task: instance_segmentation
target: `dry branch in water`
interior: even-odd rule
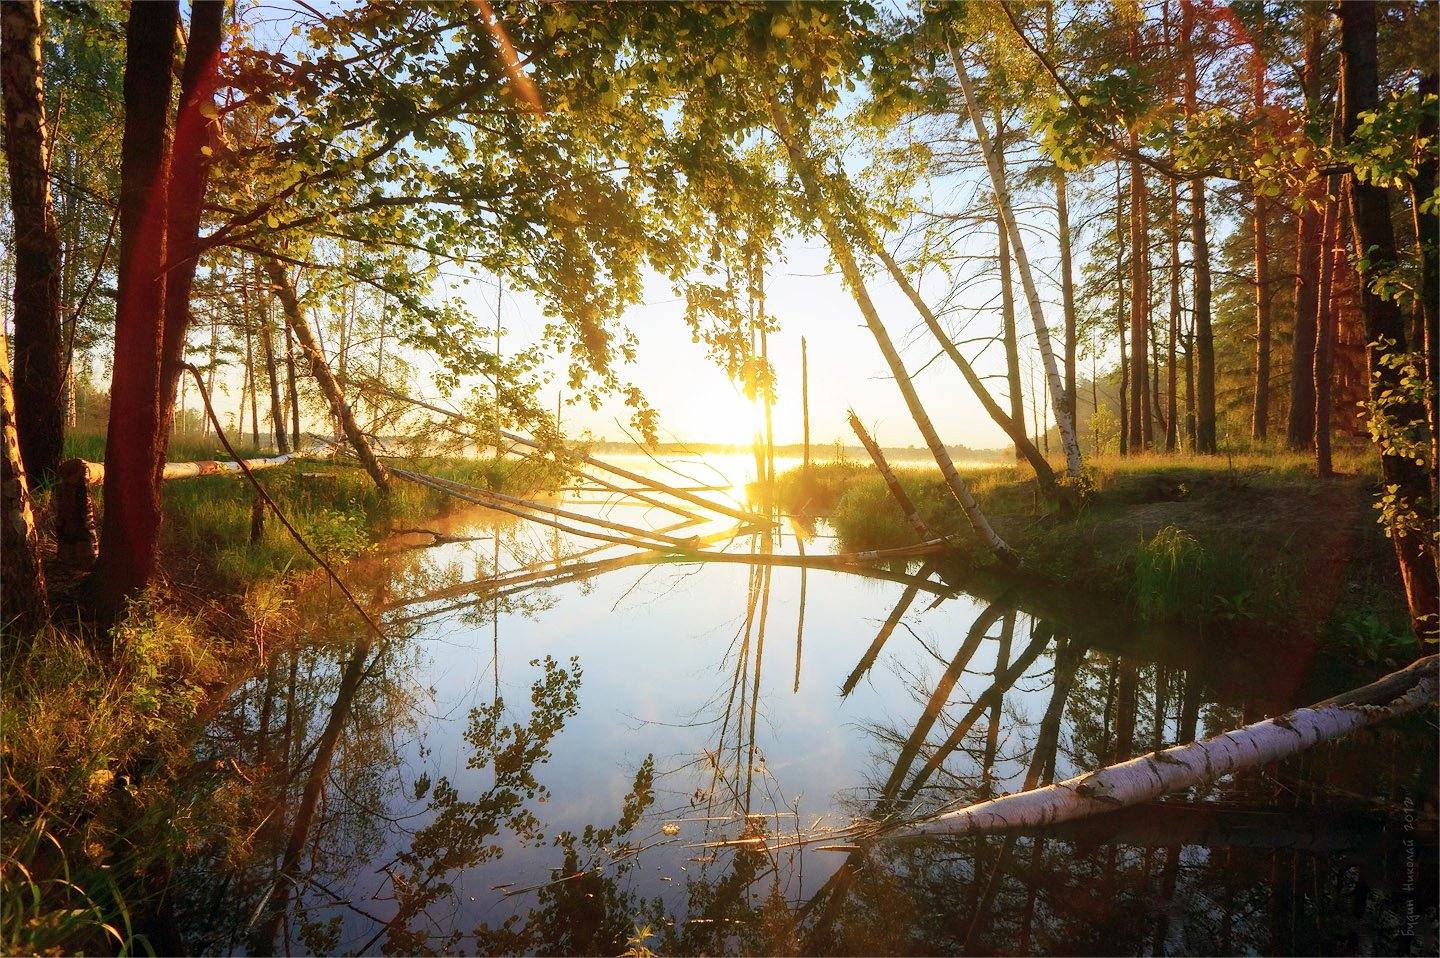
[[[880,839],[971,834],[1039,827],[1098,815],[1145,802],[1246,769],[1265,764],[1436,703],[1438,656],[1432,655],[1352,693],[1221,734],[1140,757],[1043,788],[1013,794],[949,812],[881,834]],[[1375,701],[1376,690],[1383,690],[1384,701]]]

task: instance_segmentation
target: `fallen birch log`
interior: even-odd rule
[[[1282,759],[1316,745],[1335,740],[1388,719],[1434,705],[1437,691],[1437,656],[1431,655],[1370,685],[1331,700],[1204,739],[1140,757],[1043,788],[1013,794],[949,812],[876,836],[881,839],[963,835],[1043,826],[1085,818],[1136,805],[1240,771]],[[1381,703],[1372,702],[1378,688],[1388,697]]]
[[[162,480],[171,480],[211,475],[238,474],[243,472],[241,465],[235,461],[200,460],[189,462],[168,462],[163,466]],[[72,460],[61,467],[67,476],[73,472],[77,477],[82,474],[87,485],[99,485],[103,483],[105,467],[103,462],[91,462],[83,460]],[[244,460],[244,465],[255,471],[283,465],[296,458],[296,454],[288,453],[275,457]]]
[[[98,543],[94,504],[89,487],[103,484],[105,471],[104,462],[92,462],[77,458],[62,462],[59,472],[59,481],[54,498],[55,524],[58,559],[66,566],[79,570],[87,569],[96,559]],[[244,470],[237,461],[202,460],[193,462],[165,463],[161,479],[170,480],[212,475],[239,474]],[[245,460],[243,464],[253,471],[284,465],[297,457],[295,453],[275,457]]]

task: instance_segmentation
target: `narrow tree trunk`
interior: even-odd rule
[[[883,263],[892,277],[911,301],[929,331],[959,370],[987,413],[1006,433],[1017,447],[1023,450],[1025,458],[1035,472],[1040,491],[1048,499],[1061,502],[1062,508],[1069,508],[1072,504],[1070,496],[1060,489],[1053,470],[1048,462],[1026,435],[1024,416],[1012,417],[1004,412],[973,368],[946,333],[933,312],[920,296],[888,251],[869,234],[867,229],[863,234],[871,241],[871,250]],[[852,228],[859,229],[861,224],[851,221]]]
[[[1344,133],[1347,144],[1358,126],[1360,114],[1378,108],[1377,26],[1375,5],[1357,0],[1343,0],[1339,5],[1342,40],[1342,80],[1344,87]],[[1440,612],[1433,544],[1426,544],[1427,532],[1392,525],[1390,530],[1406,592],[1413,628],[1422,639],[1436,630]],[[1398,260],[1386,190],[1350,176],[1349,191],[1356,261],[1368,261],[1372,274],[1391,270]],[[1385,356],[1407,349],[1404,325],[1397,302],[1374,295],[1367,278],[1361,285],[1361,299],[1365,320],[1371,399],[1401,388],[1399,370],[1384,362]],[[1424,468],[1402,456],[1381,454],[1383,479],[1408,508],[1433,522],[1434,505],[1430,500],[1430,484]],[[1389,408],[1396,427],[1410,428],[1424,420],[1425,407],[1406,404]]]
[[[1065,331],[1064,357],[1065,369],[1065,392],[1072,421],[1078,421],[1077,392],[1077,317],[1075,301],[1072,253],[1072,242],[1068,206],[1068,188],[1067,179],[1063,171],[1057,168],[1054,175],[1057,206],[1057,224],[1060,254],[1060,275]]]
[[[997,216],[998,242],[997,266],[1000,276],[1002,307],[1002,336],[1006,365],[1011,420],[1023,422],[1025,417],[1015,312],[1010,267],[1010,255],[1008,239],[1002,218]],[[1018,442],[1015,446],[1015,457],[1018,462],[1024,459],[1024,448]]]
[[[190,29],[181,76],[180,102],[174,125],[174,153],[169,173],[165,304],[159,413],[163,437],[154,468],[162,469],[175,413],[175,403],[188,329],[191,321],[190,297],[201,248],[198,233],[218,126],[214,97],[218,84],[226,0],[196,0],[191,5]]]
[[[291,421],[291,434],[293,449],[297,452],[301,451],[302,440],[296,366],[294,351],[293,336],[288,324],[285,324],[286,358],[287,391]]]
[[[1270,358],[1272,327],[1272,291],[1269,257],[1269,202],[1259,190],[1252,185],[1252,211],[1251,222],[1253,238],[1255,298],[1255,358],[1253,386],[1252,440],[1265,440],[1268,436],[1270,375]],[[1254,114],[1257,122],[1264,113],[1266,89],[1264,57],[1257,48],[1253,57],[1254,81]]]
[[[276,259],[266,259],[266,269],[275,292],[279,296],[286,322],[310,365],[312,374],[326,396],[334,416],[340,423],[345,435],[361,463],[377,486],[385,493],[389,494],[390,484],[388,472],[375,456],[354,418],[353,414],[312,333],[303,313],[294,288],[282,264]]]
[[[249,401],[251,417],[252,445],[259,447],[258,387],[259,387],[254,358],[254,334],[251,324],[253,320],[247,305],[245,311],[246,333],[246,363],[247,375],[250,385]]]
[[[1129,431],[1129,411],[1127,405],[1130,364],[1126,349],[1127,302],[1125,288],[1124,262],[1126,250],[1126,236],[1122,168],[1117,160],[1116,167],[1116,242],[1117,328],[1119,343],[1119,452],[1123,456],[1130,452]]]
[[[1339,309],[1336,299],[1335,270],[1348,268],[1343,259],[1343,238],[1346,228],[1343,224],[1348,203],[1343,194],[1344,180],[1340,174],[1332,174],[1326,178],[1320,242],[1320,270],[1317,295],[1316,343],[1313,364],[1314,402],[1314,445],[1317,475],[1322,478],[1333,476],[1331,441],[1333,355],[1337,332]],[[1331,148],[1339,149],[1344,112],[1343,87],[1337,91],[1330,135]]]
[[[47,125],[43,85],[42,8],[39,0],[16,0],[0,5],[0,78],[3,82],[5,137],[14,243],[13,309],[14,335],[13,399],[21,453],[29,477],[36,483],[47,483],[57,472],[62,452],[64,432],[64,354],[60,316],[60,241],[49,182],[50,132]]]
[[[1147,427],[1151,419],[1149,377],[1147,373],[1150,361],[1148,354],[1149,307],[1148,206],[1143,170],[1137,159],[1130,162],[1130,208],[1129,212],[1130,284],[1129,296],[1130,302],[1129,321],[1131,381],[1134,385],[1129,413],[1129,448],[1132,453],[1148,448]],[[1131,151],[1139,151],[1138,136],[1132,131],[1130,141]]]
[[[772,120],[815,211],[835,258],[901,392],[911,416],[940,468],[948,486],[976,533],[1003,563],[1019,565],[1019,557],[992,528],[955,468],[950,456],[921,402],[901,359],[870,298],[861,273],[844,234],[822,195],[808,154],[798,141],[779,102],[772,94],[769,105]]]
[[[949,51],[974,129],[989,172],[999,212],[1003,220],[1034,327],[1037,349],[1040,354],[1051,393],[1053,410],[1066,457],[1068,476],[1078,483],[1082,477],[1080,452],[1073,420],[1068,412],[1069,404],[1058,370],[1037,288],[1031,270],[1023,239],[1018,228],[1005,176],[999,165],[998,153],[988,137],[980,109],[963,63],[951,45]]]
[[[274,347],[270,311],[267,303],[262,303],[259,315],[261,345],[265,362],[270,395],[270,417],[274,433],[275,447],[282,454],[289,453],[291,448],[287,435],[276,353]]]
[[[48,594],[39,552],[39,543],[24,462],[20,450],[7,348],[4,336],[0,334],[0,439],[3,443],[3,458],[0,462],[0,627],[8,631],[14,624],[22,641],[44,626],[49,618]],[[12,658],[18,649],[11,647]]]
[[[885,458],[883,452],[866,431],[853,409],[848,411],[848,422],[875,465],[886,485],[887,489],[908,522],[919,536],[919,541],[925,542],[932,541],[935,537],[919,514],[913,502],[900,484]]]
[[[125,122],[122,142],[117,305],[110,410],[106,442],[105,504],[97,569],[100,607],[107,616],[119,614],[124,598],[144,588],[154,576],[161,519],[160,486],[155,474],[163,449],[159,404],[166,283],[166,254],[169,139],[167,122],[172,88],[172,64],[179,14],[176,0],[132,4],[127,24],[124,87]]]
[[[1211,284],[1204,177],[1196,176],[1191,179],[1191,243],[1194,275],[1193,286],[1193,304],[1196,377],[1196,451],[1212,455],[1217,452],[1217,437],[1214,342],[1211,319]],[[1194,0],[1181,0],[1184,73],[1184,110],[1187,120],[1198,114],[1195,52],[1193,48]]]
[[[1166,431],[1165,448],[1168,453],[1176,451],[1179,439],[1178,421],[1177,342],[1180,334],[1181,316],[1181,270],[1180,259],[1178,185],[1172,179],[1169,183],[1169,205],[1168,235],[1170,251],[1169,283],[1170,287],[1169,324],[1167,343]]]
[[[1411,185],[1411,207],[1421,264],[1421,292],[1419,299],[1423,342],[1414,345],[1423,349],[1426,380],[1430,385],[1427,395],[1427,408],[1431,441],[1430,472],[1432,503],[1440,503],[1440,411],[1440,398],[1437,393],[1440,371],[1440,294],[1440,214],[1432,205],[1427,213],[1421,211],[1422,202],[1435,196],[1437,177],[1437,160],[1434,146],[1437,141],[1437,112],[1433,105],[1423,111],[1419,134],[1429,138],[1432,148],[1424,152]],[[1419,91],[1422,96],[1437,94],[1437,74],[1432,65],[1431,71],[1420,78]]]
[[[1287,447],[1293,451],[1308,450],[1313,443],[1316,411],[1313,370],[1319,312],[1319,295],[1325,179],[1319,175],[1306,190],[1304,205],[1297,218],[1297,249],[1294,332],[1292,338],[1290,396],[1286,435]],[[1324,34],[1320,18],[1311,20],[1302,81],[1307,107],[1307,116],[1314,116],[1319,110],[1320,86],[1320,61],[1324,51]]]

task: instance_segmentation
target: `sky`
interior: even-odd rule
[[[767,343],[778,382],[773,424],[778,445],[802,441],[801,338],[808,342],[809,400],[812,445],[855,442],[845,418],[851,406],[883,446],[923,445],[898,388],[839,273],[828,271],[828,251],[819,236],[789,239],[766,276],[767,307],[781,328]],[[756,430],[756,413],[721,368],[707,358],[703,344],[693,342],[684,318],[684,304],[664,277],[650,276],[642,303],[629,309],[622,320],[638,337],[638,360],[618,370],[621,378],[637,384],[660,415],[661,439],[714,443],[748,443]],[[922,325],[914,307],[888,276],[871,273],[867,286],[893,340],[900,347],[924,404],[944,441],[979,449],[1004,447],[1009,442]],[[502,309],[502,351],[513,352],[538,340],[547,318],[537,301],[507,286]],[[1060,327],[1059,296],[1044,271],[1055,259],[1050,211],[1019,212],[1040,230],[1027,230],[1027,246],[1038,274],[1050,328]],[[953,298],[970,318],[960,335],[967,338],[998,333],[1000,321],[994,276],[968,282]],[[629,411],[616,399],[594,412],[582,403],[566,404],[562,417],[567,432],[582,428],[598,439],[624,440]],[[977,190],[990,191],[977,160],[973,169],[930,187],[941,198],[936,205],[953,211],[965,206]],[[962,349],[1005,406],[1003,357],[998,346],[962,342]],[[495,314],[494,277],[475,277],[481,281],[466,286],[447,282],[443,294],[461,297],[488,326]],[[1024,388],[1040,382],[1030,323],[1016,275],[1017,321],[1022,339]],[[961,253],[993,258],[996,244],[993,222],[970,226],[961,241]],[[948,278],[932,270],[919,287],[934,308],[950,293]],[[552,385],[540,405],[553,409],[555,392],[564,381],[563,362],[552,363]],[[288,21],[281,18],[261,25],[275,43],[286,37]],[[232,415],[239,396],[238,379],[216,405]],[[417,392],[436,398],[424,375]],[[465,387],[482,385],[478,379],[463,383]]]
[[[781,327],[767,342],[778,380],[774,423],[776,444],[800,443],[803,431],[801,396],[801,338],[807,341],[812,445],[855,442],[845,418],[851,406],[883,446],[923,445],[897,386],[838,271],[827,272],[828,252],[819,237],[800,237],[785,244],[783,259],[766,274],[767,307]],[[660,414],[661,438],[714,443],[748,443],[755,430],[755,413],[721,368],[706,357],[704,344],[693,342],[684,318],[684,303],[661,276],[648,279],[645,300],[623,316],[639,342],[636,362],[621,369],[622,376],[637,384]],[[915,380],[919,394],[944,441],[977,449],[998,448],[1009,444],[1002,430],[991,420],[949,359],[941,355],[909,300],[887,275],[871,275],[866,287]],[[502,316],[502,349],[509,351],[538,339],[546,318],[536,303],[522,294],[506,294]],[[627,411],[618,400],[594,412],[580,404],[566,405],[563,417],[567,429],[587,428],[596,438],[622,440],[626,437],[615,421],[627,422]],[[996,332],[1000,325],[998,306],[987,308],[995,283],[989,279],[966,286],[957,300],[977,312],[966,336]],[[962,348],[981,375],[1003,376],[1003,360],[998,346],[983,351],[973,343]],[[933,270],[920,288],[932,307],[943,298],[949,281]],[[977,225],[968,245],[994,255],[994,229]],[[471,294],[476,314],[493,316],[494,286]],[[1040,280],[1051,327],[1059,326],[1059,307],[1050,301],[1049,282]],[[1022,299],[1016,318],[1023,336],[1030,326]],[[1048,245],[1033,237],[1032,257],[1044,259]],[[990,383],[1003,404],[1005,384],[998,378]],[[1025,388],[1034,350],[1026,348]]]

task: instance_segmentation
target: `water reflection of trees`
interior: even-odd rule
[[[406,767],[406,747],[423,727],[420,652],[401,627],[389,642],[372,644],[323,601],[296,608],[298,631],[329,636],[324,644],[289,648],[237,694],[211,729],[201,758],[232,763],[240,777],[235,800],[250,804],[251,832],[228,848],[196,855],[182,920],[186,940],[198,949],[573,954],[622,952],[638,926],[650,928],[649,948],[676,953],[1102,952],[1332,952],[1424,950],[1426,942],[1401,936],[1407,900],[1434,924],[1433,867],[1416,869],[1424,886],[1408,891],[1396,808],[1434,800],[1435,757],[1414,751],[1414,721],[1146,808],[1041,834],[996,835],[906,844],[881,842],[847,853],[814,850],[809,824],[765,762],[762,687],[792,687],[763,669],[764,645],[780,634],[771,603],[773,563],[758,561],[747,572],[745,601],[710,704],[714,738],[695,762],[662,772],[647,757],[612,819],[570,833],[549,826],[543,769],[555,740],[577,713],[581,663],[531,662],[529,704],[516,708],[497,694],[466,717],[464,775],[434,778]],[[922,647],[937,666],[908,672],[913,721],[867,727],[879,757],[870,788],[851,794],[847,810],[870,827],[1093,768],[1251,718],[1268,707],[1258,700],[1215,700],[1205,664],[1084,645],[1061,623],[1032,617],[1004,596],[981,608],[963,637]],[[364,596],[380,608],[395,596],[454,586],[500,569],[494,546],[490,553],[447,560],[380,567]],[[946,593],[927,566],[897,577],[907,587],[837,693],[848,694],[902,642],[912,651],[919,592]],[[483,922],[464,906],[465,888],[510,851],[547,857],[554,867],[529,889],[510,888],[505,916]],[[637,876],[647,848],[688,844],[676,893],[646,897]],[[463,613],[478,626],[536,609],[531,592],[475,595]],[[658,781],[690,781],[680,807],[661,807]],[[995,667],[972,682],[980,649],[994,648]],[[699,822],[699,834],[670,835],[674,821]],[[774,545],[759,536],[753,551],[768,558]]]

